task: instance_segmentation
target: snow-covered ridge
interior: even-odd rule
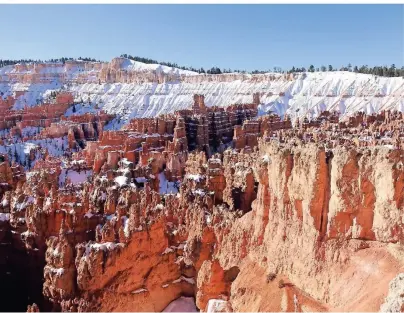
[[[276,73],[260,74],[231,74],[209,75],[194,73],[156,64],[147,64],[117,57],[109,63],[78,62],[63,66],[71,77],[80,77],[79,81],[66,83],[62,78],[57,78],[53,82],[45,83],[0,82],[0,91],[7,95],[11,95],[18,91],[26,90],[25,94],[20,96],[14,108],[20,108],[22,104],[35,105],[37,101],[54,90],[64,89],[73,93],[77,101],[81,99],[91,102],[86,110],[93,112],[102,109],[108,113],[117,114],[119,118],[111,124],[113,128],[119,128],[132,118],[151,117],[191,107],[194,94],[204,94],[206,106],[226,106],[238,103],[252,103],[252,94],[259,92],[260,98],[259,114],[274,112],[280,115],[289,114],[292,118],[315,117],[325,110],[337,110],[344,116],[349,116],[360,110],[368,114],[390,109],[404,111],[404,79],[400,77],[380,77],[372,75],[349,72],[327,72],[301,73],[293,75],[284,75]],[[99,78],[103,70],[113,72],[120,70],[134,72],[131,78],[139,82],[125,83],[121,82],[111,83],[104,83]],[[155,76],[149,76],[145,79],[136,80],[136,77],[143,77],[145,72],[163,73],[168,75],[179,74],[179,80],[167,81],[156,78],[156,82],[152,82]],[[7,67],[0,70],[0,81],[12,67]],[[106,70],[101,67],[108,66]]]
[[[68,74],[72,79],[73,77],[96,72],[98,73],[103,69],[110,67],[123,70],[137,72],[153,71],[159,73],[187,75],[198,75],[199,73],[187,70],[184,70],[159,64],[148,64],[120,57],[121,58],[115,58],[110,62],[87,62],[79,60],[67,61],[64,64],[60,62],[50,63],[52,62],[40,63],[22,63],[0,67],[0,73],[0,78],[6,79],[5,77],[1,77],[3,75],[42,74],[46,75],[59,74]]]
[[[148,64],[128,59],[123,59],[122,57],[123,61],[121,65],[121,68],[129,71],[153,71],[167,73],[173,73],[185,75],[198,75],[198,73],[196,72],[181,69],[167,66],[159,64]]]

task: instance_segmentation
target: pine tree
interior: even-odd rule
[[[389,75],[390,77],[394,77],[396,72],[396,68],[395,64],[392,64],[390,67],[389,71]]]

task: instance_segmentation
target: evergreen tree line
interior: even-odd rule
[[[217,67],[213,67],[205,71],[204,68],[197,69],[193,67],[178,66],[178,64],[169,62],[162,62],[152,59],[128,55],[129,54],[122,54],[121,57],[148,64],[159,64],[200,73],[215,74],[230,73],[235,72],[240,73],[261,74],[270,72],[281,73],[290,73],[309,72],[344,71],[367,74],[371,74],[386,77],[404,77],[404,66],[398,69],[393,63],[390,67],[384,66],[378,66],[370,67],[366,65],[360,66],[353,66],[349,64],[340,68],[334,67],[332,65],[317,67],[310,65],[307,69],[304,67],[299,68],[294,66],[291,69],[286,71],[279,67],[274,67],[273,70],[255,70],[250,72],[242,70],[221,69]]]
[[[307,69],[304,67],[299,68],[294,66],[290,69],[286,71],[279,67],[274,67],[273,70],[255,70],[250,72],[243,70],[220,69],[219,67],[213,67],[205,71],[206,70],[202,67],[198,69],[191,66],[188,67],[184,66],[180,66],[176,63],[166,62],[162,62],[152,59],[128,55],[129,54],[122,54],[121,57],[148,64],[158,64],[201,73],[214,74],[231,73],[233,72],[240,73],[261,74],[269,72],[284,73],[317,72],[347,71],[351,72],[376,75],[386,77],[404,77],[404,66],[397,68],[394,63],[390,67],[386,66],[378,66],[370,67],[366,65],[358,66],[357,65],[353,66],[350,64],[340,67],[339,69],[331,65],[316,67],[314,65],[310,65]],[[75,58],[71,58],[63,57],[63,58],[44,60],[46,61],[29,59],[13,60],[6,60],[0,59],[0,67],[17,64],[18,63],[57,63],[59,62],[64,64],[67,61],[71,61],[76,60]],[[90,62],[101,62],[93,58],[82,57],[76,58],[79,60]]]
[[[390,67],[384,66],[378,66],[370,67],[366,65],[363,65],[359,67],[355,65],[355,66],[348,64],[347,66],[343,66],[339,68],[335,68],[331,65],[325,66],[324,65],[319,68],[314,67],[314,65],[310,65],[307,70],[304,67],[300,68],[296,68],[293,66],[291,70],[287,71],[287,73],[310,72],[320,72],[318,71],[324,72],[329,71],[327,72],[338,71],[346,71],[358,73],[369,74],[386,77],[404,77],[404,66],[397,68],[394,63]]]
[[[0,59],[0,67],[6,66],[9,65],[14,65],[20,63],[61,63],[65,64],[66,61],[81,60],[81,61],[94,62],[100,62],[100,61],[93,58],[83,57],[76,58],[66,57],[61,57],[63,58],[52,59],[54,58],[47,60],[36,60],[30,59],[10,60],[6,60]]]

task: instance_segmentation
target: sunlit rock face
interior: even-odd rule
[[[367,85],[354,73],[338,73],[356,81],[353,88],[332,94],[318,87],[315,97],[329,99],[312,112],[298,113],[293,97],[312,97],[314,80],[329,79],[328,87],[340,79],[337,74],[289,75],[200,75],[166,67],[140,64],[118,57],[109,63],[67,62],[63,64],[22,64],[1,69],[1,79],[11,89],[3,93],[0,102],[0,275],[9,287],[1,289],[6,301],[0,302],[0,309],[34,312],[40,311],[204,311],[209,312],[256,311],[402,311],[402,260],[404,196],[404,115],[399,110],[400,98],[392,105],[388,97],[400,95],[400,86],[392,79],[379,79],[368,86],[367,93],[380,85],[389,87],[372,96],[357,94],[354,87]],[[356,111],[355,97],[371,98],[372,115]],[[340,110],[323,110],[341,94]],[[286,107],[265,102],[272,98],[282,100]],[[35,86],[27,90],[16,90],[17,83]],[[399,109],[380,111],[379,101],[386,101],[384,106]],[[276,109],[262,117],[258,115],[270,107]]]
[[[147,182],[139,188],[128,175],[125,183],[108,175],[94,175],[92,184],[71,175],[80,188],[68,184],[63,188],[46,190],[40,184],[43,173],[35,179],[35,186],[29,187],[34,176],[25,182],[27,193],[35,197],[37,213],[33,214],[29,198],[11,203],[10,222],[18,216],[17,209],[26,204],[27,227],[21,229],[21,243],[27,250],[46,245],[43,294],[55,310],[74,311],[161,311],[176,306],[172,303],[183,296],[194,297],[197,309],[212,312],[255,310],[264,311],[323,310],[379,310],[381,305],[397,306],[391,295],[398,287],[392,282],[403,269],[400,262],[401,232],[397,232],[402,216],[402,190],[397,193],[397,186],[403,181],[402,152],[381,147],[355,148],[336,147],[331,156],[322,148],[313,143],[291,146],[261,141],[256,152],[240,153],[233,151],[207,159],[204,152],[189,155],[184,178],[178,193],[162,194]],[[47,195],[41,205],[37,199],[37,188]],[[118,161],[118,168],[112,172],[119,173],[129,165]],[[362,188],[363,197],[355,197],[356,190]],[[347,283],[356,292],[346,293]],[[363,288],[377,283],[378,288]],[[7,226],[7,217],[2,224]],[[371,291],[372,299],[366,296]]]

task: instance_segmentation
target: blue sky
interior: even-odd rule
[[[311,64],[318,66],[331,64],[338,67],[345,64],[389,65],[394,63],[398,66],[404,65],[404,10],[402,5],[266,5],[157,5],[0,5],[0,58],[4,59],[73,57],[86,56],[107,61],[124,53],[165,61],[175,62],[181,65],[208,68],[213,67],[252,70],[256,69],[265,70],[278,66],[287,69],[293,66],[307,67]]]

